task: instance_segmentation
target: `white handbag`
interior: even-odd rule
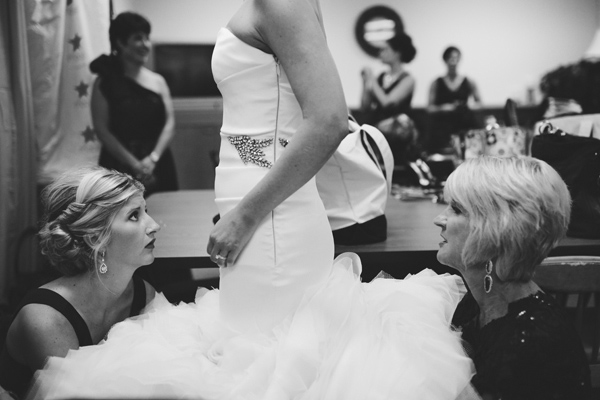
[[[389,145],[385,137],[377,128],[365,124],[361,126],[350,119],[349,124],[350,133],[342,141],[333,155],[316,175],[316,182],[320,196],[325,206],[330,224],[334,231],[357,224],[362,224],[376,218],[384,215],[388,197],[391,190],[394,159]]]

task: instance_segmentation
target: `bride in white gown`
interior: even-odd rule
[[[214,76],[223,97],[220,163],[216,171],[216,201],[222,217],[212,232],[207,251],[221,269],[220,288],[198,297],[193,304],[170,305],[160,293],[143,316],[115,325],[103,343],[71,352],[65,359],[52,358],[39,374],[30,396],[42,398],[99,397],[242,399],[455,399],[468,388],[473,365],[462,349],[460,336],[449,327],[453,311],[465,290],[460,278],[448,275],[440,276],[428,270],[404,280],[377,279],[370,283],[360,283],[360,261],[355,254],[344,254],[334,261],[334,244],[325,211],[313,178],[348,131],[346,107],[341,84],[326,42],[318,0],[246,0],[227,26],[219,31],[212,62]]]

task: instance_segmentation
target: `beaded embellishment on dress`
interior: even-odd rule
[[[231,136],[227,138],[236,149],[244,164],[253,163],[262,167],[271,168],[272,163],[266,160],[264,151],[262,149],[271,145],[274,140],[273,138],[265,139],[253,139],[247,135],[242,135],[238,136]],[[285,148],[289,142],[289,141],[280,137],[279,142]]]

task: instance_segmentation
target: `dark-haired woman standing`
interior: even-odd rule
[[[168,147],[174,135],[174,114],[169,88],[162,76],[144,67],[148,59],[151,45],[149,38],[151,27],[147,19],[137,13],[125,12],[120,14],[111,22],[109,33],[112,51],[111,55],[102,55],[90,63],[90,70],[98,76],[94,84],[91,100],[91,111],[95,131],[103,145],[99,161],[101,166],[129,173],[146,185],[146,197],[154,192],[178,190],[178,185],[174,160]]]

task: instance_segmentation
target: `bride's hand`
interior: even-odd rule
[[[239,211],[239,206],[232,210],[220,218],[212,230],[208,242],[207,251],[210,256],[211,260],[221,267],[226,267],[235,263],[237,258],[250,239],[257,227],[257,223],[253,218],[246,216]]]

